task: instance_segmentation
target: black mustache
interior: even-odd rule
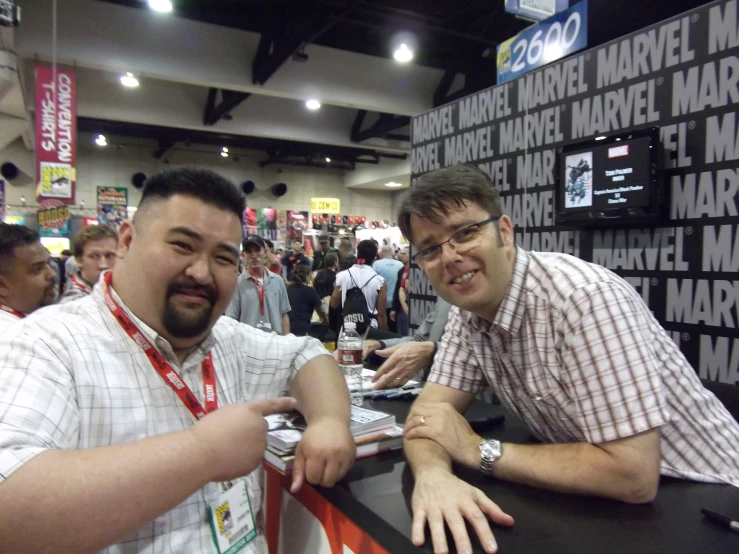
[[[177,284],[169,286],[167,297],[169,298],[175,294],[181,294],[204,297],[213,304],[217,301],[218,295],[214,286],[209,286],[178,285]]]

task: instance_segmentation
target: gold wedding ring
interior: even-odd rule
[[[425,416],[420,416],[420,421],[421,425],[425,425]]]

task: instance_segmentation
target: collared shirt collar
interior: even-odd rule
[[[120,298],[115,290],[111,287],[111,294],[115,300],[139,329],[147,338],[168,361],[180,365],[172,347],[168,341],[131,312],[125,304]],[[200,343],[194,346],[189,350],[185,359],[189,358],[192,354],[199,349],[203,357],[215,346],[216,340],[212,332]],[[105,302],[103,285],[93,287],[92,295],[101,306],[104,311],[109,312],[110,310]],[[182,364],[184,370],[185,364]]]
[[[500,305],[492,323],[474,314],[468,313],[468,322],[475,331],[489,333],[494,327],[511,335],[517,334],[520,329],[525,309],[526,295],[525,286],[530,257],[526,251],[520,247],[516,247],[516,255],[511,280],[507,291]]]
[[[261,280],[265,282],[266,283],[270,278],[269,274],[269,270],[265,267],[263,269],[263,276]],[[256,281],[256,280],[247,267],[244,271],[244,274],[246,279],[250,279],[254,281]]]

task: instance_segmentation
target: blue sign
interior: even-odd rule
[[[521,18],[536,21],[540,21],[548,18],[555,14],[568,8],[569,4],[569,0],[505,0],[505,11]]]
[[[530,27],[511,39],[500,44],[497,51],[497,83],[500,84],[516,78],[528,72],[563,58],[586,47],[587,43],[587,0],[583,0],[568,9],[558,13],[548,19]]]

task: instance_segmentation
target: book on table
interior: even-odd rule
[[[372,380],[372,378],[376,372],[367,368],[363,368],[361,373],[362,377],[362,389],[366,395],[372,392],[377,392],[373,388],[375,384]],[[347,387],[352,391],[359,390],[359,386],[358,379],[350,376],[346,376]],[[398,388],[409,389],[417,388],[420,383],[414,380],[410,380]]]

